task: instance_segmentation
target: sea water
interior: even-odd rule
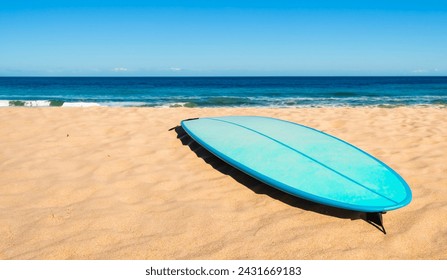
[[[408,106],[436,106],[447,107],[447,77],[0,77],[0,107],[15,106],[45,107],[50,106],[126,106],[149,107],[316,107],[339,106],[372,106],[385,107]]]

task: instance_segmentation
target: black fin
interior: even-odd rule
[[[196,120],[200,118],[190,118],[188,119],[182,120],[185,121]],[[167,131],[171,131],[179,127],[180,126],[176,126],[171,128]]]
[[[383,225],[383,219],[382,214],[384,214],[387,212],[381,213],[383,212],[375,212],[371,213],[366,213],[366,218],[367,222],[375,226],[379,229],[385,234],[386,234],[386,231]]]
[[[188,119],[182,120],[185,121],[196,120],[200,118],[190,118]]]

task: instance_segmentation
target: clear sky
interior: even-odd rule
[[[0,0],[0,76],[38,75],[42,76],[168,76],[273,75],[447,75],[447,1],[375,0],[352,1],[246,0],[201,0],[149,0],[143,1],[53,0]]]

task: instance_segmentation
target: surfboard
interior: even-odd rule
[[[315,129],[295,123],[274,118],[254,116],[227,116],[192,119],[182,121],[181,125],[190,137],[216,156],[234,167],[268,185],[295,196],[318,203],[345,209],[370,213],[380,213],[400,208],[410,203],[412,196],[410,188],[401,176],[387,165],[378,159],[351,144],[336,137]]]

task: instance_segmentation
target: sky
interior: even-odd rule
[[[0,0],[0,76],[356,76],[447,75],[447,1],[426,0],[422,1],[379,0],[347,1],[252,0],[226,1],[183,0],[109,1],[89,0],[66,1],[30,0]]]

